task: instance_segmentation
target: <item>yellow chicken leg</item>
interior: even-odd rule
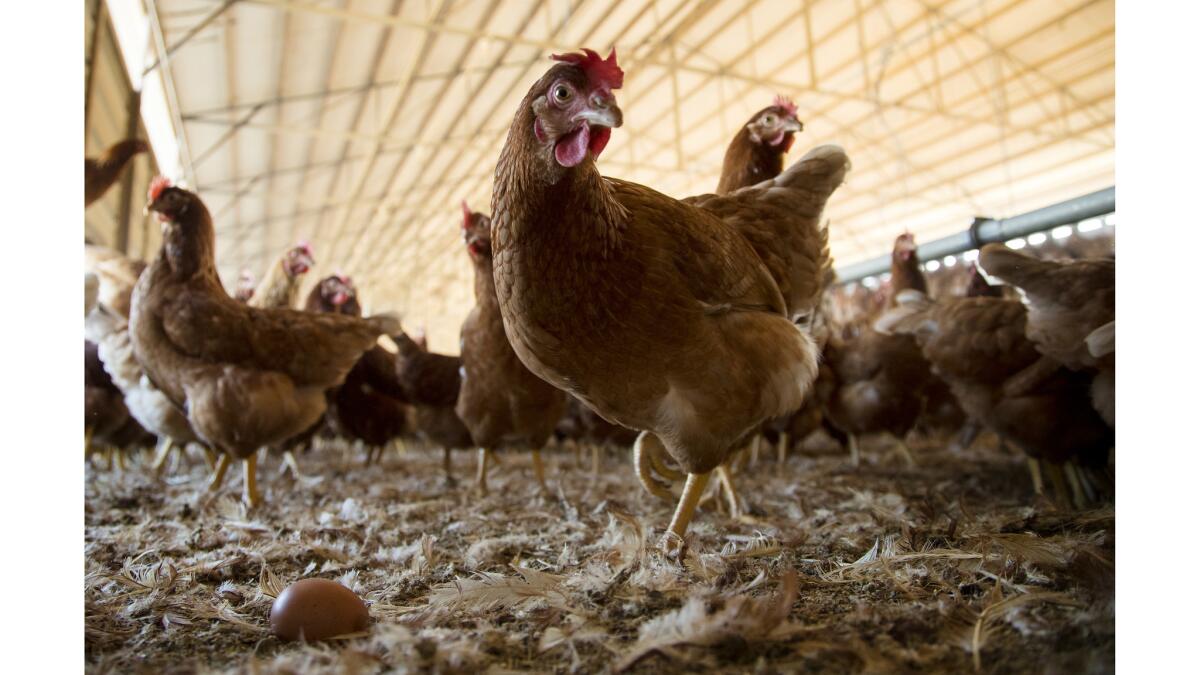
[[[155,457],[153,461],[152,467],[155,477],[161,477],[167,461],[174,446],[173,441],[169,438],[164,436],[159,438],[157,445]]]
[[[751,442],[750,449],[750,466],[757,466],[760,452],[761,441],[762,437],[761,434],[756,434]]]
[[[261,502],[257,488],[256,474],[257,454],[253,454],[242,460],[243,466],[243,500],[248,507],[255,507]]]
[[[850,455],[850,462],[852,466],[857,467],[860,465],[860,450],[857,435],[851,433],[848,437],[848,443]]]
[[[478,457],[476,481],[476,487],[481,497],[486,496],[488,492],[487,480],[488,464],[492,456],[491,450],[483,448],[479,448],[478,453]]]
[[[283,455],[284,467],[286,470],[291,472],[293,478],[300,480],[303,476],[298,463],[295,453],[291,450],[286,450]]]
[[[669,554],[681,549],[684,536],[711,475],[711,472],[700,474],[689,473],[682,494],[662,542],[662,549]]]
[[[740,518],[742,514],[739,498],[733,483],[732,476],[727,465],[723,464],[717,467],[717,472],[720,482],[722,491],[728,504],[730,517],[734,519]]]
[[[785,465],[790,442],[789,435],[786,431],[780,433],[777,449],[777,464],[781,466]]]
[[[541,456],[540,450],[532,450],[532,464],[535,477],[543,493],[548,495],[552,494],[545,480],[545,471]]]
[[[896,449],[904,460],[908,468],[915,468],[917,464],[915,457],[904,439],[898,437],[896,437],[897,445]]]
[[[1040,495],[1044,494],[1044,484],[1041,469],[1041,465],[1039,460],[1032,457],[1028,457],[1027,462],[1034,487],[1035,494]]]
[[[452,450],[449,448],[443,448],[443,467],[446,485],[449,487],[456,485],[456,481],[453,476],[452,469]]]
[[[221,454],[219,458],[208,488],[209,492],[214,492],[220,489],[223,483],[230,461],[228,454]]]

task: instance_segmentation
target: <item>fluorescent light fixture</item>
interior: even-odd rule
[[[948,268],[957,265],[957,259],[954,255],[949,255],[944,258],[942,262],[944,266]]]
[[[977,260],[979,253],[977,249],[973,249],[963,253],[962,255],[964,262],[972,262]]]
[[[1073,233],[1073,229],[1068,225],[1064,225],[1055,228],[1051,231],[1051,235],[1054,239],[1059,240],[1070,237]]]
[[[874,290],[879,287],[879,283],[875,276],[869,276],[862,279],[862,283],[864,287]]]
[[[1076,228],[1078,232],[1083,233],[1089,232],[1102,228],[1102,221],[1098,218],[1090,218],[1079,222]]]
[[[1047,238],[1046,234],[1041,232],[1040,232],[1029,235],[1027,239],[1028,243],[1033,246],[1039,246],[1046,242]]]
[[[926,271],[930,272],[934,272],[941,268],[941,264],[936,260],[929,260],[925,265]]]
[[[1104,216],[1103,219],[1104,225],[1108,227],[1112,227],[1116,225],[1115,213]]]
[[[1026,243],[1025,239],[1021,238],[1018,238],[1007,241],[1005,245],[1010,248],[1015,250],[1019,250],[1025,247]]]

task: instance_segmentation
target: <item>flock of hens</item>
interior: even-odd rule
[[[362,441],[369,460],[394,440],[413,433],[444,449],[448,484],[452,449],[478,449],[477,489],[484,492],[493,450],[508,446],[530,450],[536,479],[546,489],[539,452],[551,439],[586,438],[631,446],[636,475],[649,493],[678,502],[662,546],[677,551],[714,470],[733,513],[739,508],[732,474],[738,452],[766,437],[777,440],[781,459],[789,444],[822,427],[857,459],[860,435],[887,432],[911,461],[903,439],[914,428],[952,433],[965,446],[983,428],[1026,453],[1035,491],[1078,505],[1113,498],[1115,260],[1043,261],[994,243],[983,248],[967,296],[931,300],[910,233],[896,238],[887,302],[851,321],[835,323],[828,308],[833,271],[822,210],[850,170],[850,160],[838,145],[817,146],[785,170],[784,158],[802,127],[793,104],[781,98],[754,115],[729,145],[716,193],[676,200],[645,186],[601,176],[595,163],[623,117],[614,95],[624,79],[615,54],[561,54],[521,101],[496,166],[490,216],[463,207],[462,235],[475,273],[475,306],[462,326],[461,357],[430,353],[421,336],[404,334],[395,315],[362,316],[352,280],[339,274],[321,280],[296,310],[302,276],[316,263],[307,243],[288,250],[257,285],[244,274],[231,297],[217,276],[214,225],[200,196],[158,177],[149,187],[147,208],[162,223],[162,248],[148,265],[97,245],[86,245],[85,371],[87,448],[124,449],[157,444],[156,470],[161,470],[173,449],[202,448],[214,471],[210,489],[219,489],[232,459],[242,460],[245,502],[257,504],[256,462],[265,449],[299,474],[296,455],[322,433]],[[146,143],[125,140],[85,165],[87,204],[99,198]],[[1008,298],[990,279],[1019,289]],[[677,498],[671,482],[684,482]]]

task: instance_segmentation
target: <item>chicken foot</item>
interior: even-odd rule
[[[648,431],[643,431],[636,440],[632,449],[635,472],[644,489],[659,498],[669,502],[674,501],[674,497],[666,485],[655,477],[656,451],[666,451],[661,442],[655,435]]]
[[[708,483],[711,472],[700,474],[689,473],[683,490],[667,531],[664,535],[661,546],[664,553],[670,554],[682,551],[683,539],[701,497]]]
[[[784,466],[786,462],[788,452],[790,445],[790,441],[788,432],[784,431],[780,433],[777,448],[777,466]]]

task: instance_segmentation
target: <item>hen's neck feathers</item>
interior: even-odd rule
[[[591,156],[573,168],[562,167],[554,161],[552,151],[537,140],[533,133],[534,117],[532,102],[548,85],[545,76],[524,99],[511,127],[497,165],[492,203],[494,253],[498,255],[514,243],[534,243],[601,257],[618,245],[625,217],[624,210],[612,194],[612,189],[599,173]]]
[[[898,293],[904,290],[916,290],[928,296],[928,286],[924,275],[920,267],[920,262],[915,252],[906,260],[900,260],[894,256],[891,268],[891,280],[892,288],[890,304],[895,307],[895,298]]]
[[[219,281],[215,261],[215,234],[210,214],[202,202],[192,195],[187,210],[174,222],[168,223],[160,255],[166,264],[172,277],[177,281],[202,280],[225,291]]]
[[[773,147],[754,141],[747,126],[743,126],[727,149],[716,194],[724,194],[776,177],[783,171],[784,157],[781,147]]]
[[[248,303],[252,306],[263,308],[294,308],[300,285],[300,278],[288,273],[287,268],[286,254],[284,254],[270,268]]]

